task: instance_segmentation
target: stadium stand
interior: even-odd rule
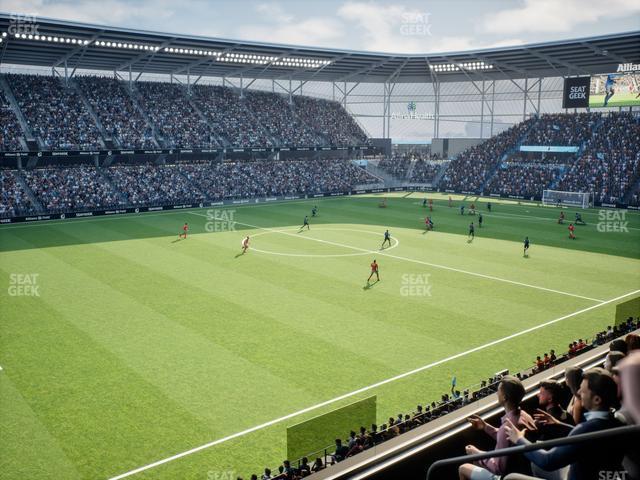
[[[488,179],[494,172],[498,164],[506,154],[514,150],[517,145],[521,143],[523,135],[534,125],[535,119],[528,119],[502,132],[479,145],[466,150],[451,162],[442,179],[440,188],[445,190],[462,191],[480,191]]]
[[[94,150],[102,147],[100,133],[92,117],[85,107],[76,91],[69,86],[65,86],[60,79],[48,76],[7,74],[6,78],[33,133],[39,139],[44,149]]]
[[[147,149],[155,147],[152,130],[135,107],[131,98],[121,81],[111,78],[92,76],[78,76],[75,80],[83,91],[100,120],[107,134],[116,140],[118,146],[125,149]]]
[[[304,96],[295,96],[294,101],[296,108],[296,112],[306,124],[311,126],[325,138],[332,145],[336,146],[363,145],[368,143],[367,136],[351,115],[337,102]]]
[[[177,84],[154,82],[137,82],[135,87],[140,99],[140,103],[160,133],[165,147],[170,148],[215,148],[219,145],[208,124],[202,119],[191,105],[183,88]]]
[[[296,145],[301,146],[326,145],[327,141],[323,140],[321,136],[299,118],[292,107],[282,95],[268,92],[256,91],[247,91],[247,99],[258,120],[269,133],[280,141],[281,145],[290,146]]]
[[[75,167],[41,168],[30,170],[25,170],[23,174],[27,184],[45,210],[50,213],[55,213],[110,208],[121,206],[125,204],[100,175],[96,167],[83,165]]]
[[[221,136],[232,146],[237,147],[272,146],[273,142],[253,116],[245,100],[241,99],[231,88],[218,86],[202,85],[196,85],[192,88],[194,102],[203,113],[216,133]]]
[[[0,89],[0,150],[11,151],[16,151],[25,150],[20,140],[23,135],[22,129],[11,106],[2,89]]]
[[[35,212],[35,207],[31,202],[26,191],[22,185],[18,180],[19,173],[14,170],[0,170],[1,197],[0,200],[0,218],[6,218],[18,215],[28,215]]]

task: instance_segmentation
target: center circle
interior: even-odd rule
[[[284,256],[295,257],[322,258],[344,257],[370,255],[376,252],[375,250],[370,250],[363,252],[359,252],[340,254],[304,254],[277,252],[261,249],[251,246],[250,249],[257,252],[265,254]],[[378,232],[375,232],[364,230],[344,228],[323,228],[319,231],[344,231],[371,234],[379,237],[382,235]],[[282,233],[293,236],[294,234],[288,232],[298,232],[298,229],[284,230],[274,230],[272,229],[252,235],[253,238],[263,235]],[[391,246],[384,250],[385,251],[391,250],[399,245],[399,240],[393,236]],[[361,248],[359,247],[353,247],[346,245],[335,245],[336,247],[347,248]],[[309,237],[302,237],[321,243],[325,243],[325,241],[318,239],[313,239]]]

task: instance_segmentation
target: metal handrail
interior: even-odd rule
[[[516,446],[477,454],[460,456],[436,461],[429,468],[427,472],[426,480],[430,480],[432,472],[442,467],[459,463],[465,463],[488,458],[501,457],[514,454],[520,454],[531,451],[550,448],[560,445],[564,445],[588,442],[620,435],[640,434],[640,425],[634,425],[620,427],[594,432],[590,432],[566,437],[562,438]]]

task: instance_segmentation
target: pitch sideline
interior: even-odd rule
[[[137,468],[108,479],[111,480],[119,480],[187,456],[231,440],[268,427],[339,401],[416,374],[434,367],[504,342],[517,337],[559,322],[614,302],[635,294],[640,293],[640,289],[627,293],[566,315],[532,327],[510,335],[470,349],[387,379],[317,404],[258,425],[177,454]]]

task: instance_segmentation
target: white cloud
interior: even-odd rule
[[[294,17],[291,13],[286,11],[280,4],[274,3],[263,3],[256,6],[257,12],[263,14],[266,18],[282,23],[289,23],[293,21]]]
[[[578,25],[584,23],[593,23],[606,18],[619,18],[640,13],[640,2],[633,0],[525,0],[523,7],[499,11],[486,16],[481,22],[481,31],[493,34],[521,34],[527,32],[543,33],[554,32],[570,32]]]
[[[348,1],[339,8],[337,13],[340,18],[347,22],[347,28],[352,29],[352,35],[359,38],[361,43],[360,48],[372,51],[377,51],[411,53],[424,52],[429,42],[430,36],[430,16],[428,12],[415,9],[410,9],[401,5],[384,5],[354,1]]]
[[[29,14],[35,14],[39,16],[55,18],[88,23],[97,23],[117,26],[124,23],[129,24],[138,20],[147,20],[151,18],[161,19],[171,17],[174,13],[175,3],[168,0],[147,0],[135,2],[129,2],[125,0],[103,0],[99,1],[85,0],[70,2],[63,1],[55,2],[47,2],[43,0],[2,0],[2,7],[4,11]]]
[[[283,9],[278,3],[271,4],[260,4],[256,6],[256,10],[262,18],[269,21],[264,23],[243,24],[237,28],[233,34],[234,37],[252,40],[289,44],[315,46],[334,46],[344,40],[344,26],[340,21],[330,17],[311,17],[299,18]]]

